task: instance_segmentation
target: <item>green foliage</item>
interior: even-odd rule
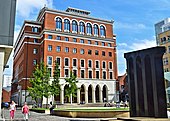
[[[30,82],[32,86],[28,88],[29,96],[31,96],[35,101],[39,98],[42,99],[43,97],[43,96],[47,98],[51,95],[50,90],[51,92],[51,88],[49,83],[50,79],[50,74],[48,70],[47,66],[44,65],[44,63],[40,63],[40,65],[37,65],[35,69],[32,74],[32,79],[31,77]]]
[[[52,81],[51,88],[51,94],[56,96],[60,94],[60,83],[59,85],[60,79],[59,81],[60,76],[60,72],[59,67],[57,61],[55,61],[55,63],[53,75],[54,80]]]
[[[71,71],[70,73],[70,77],[69,78],[65,78],[65,80],[68,86],[68,88],[66,88],[65,92],[67,97],[69,97],[70,99],[71,93],[73,97],[76,97],[76,94],[75,94],[77,90],[78,89],[76,85],[78,82],[76,79],[76,75],[75,77],[74,75]]]

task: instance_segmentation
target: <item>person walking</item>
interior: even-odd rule
[[[10,108],[10,119],[13,120],[14,118],[14,114],[16,110],[16,103],[13,101],[12,101],[9,108]]]
[[[27,121],[28,121],[29,108],[26,102],[25,102],[23,107],[22,108],[22,112],[24,115],[24,119]]]

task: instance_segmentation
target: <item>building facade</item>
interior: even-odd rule
[[[167,18],[161,21],[156,24],[155,25],[155,29],[156,37],[157,45],[164,46],[165,46],[166,50],[165,55],[164,53],[163,60],[164,72],[169,72],[170,70],[170,62],[169,64],[170,60],[170,18]]]
[[[60,75],[61,91],[58,97],[54,97],[49,98],[49,102],[51,100],[63,104],[69,102],[64,93],[66,87],[65,80],[66,76],[68,78],[71,70],[77,76],[78,84],[77,97],[72,99],[74,103],[92,103],[108,101],[113,101],[115,97],[116,93],[117,66],[116,47],[116,37],[113,33],[113,21],[104,20],[91,17],[89,11],[82,10],[69,7],[66,11],[55,10],[45,7],[40,10],[36,21],[25,21],[22,27],[16,42],[14,52],[14,57],[12,91],[12,99],[19,103],[23,103],[25,100],[30,103],[31,99],[30,97],[26,98],[25,95],[28,95],[27,88],[29,85],[30,87],[29,80],[36,64],[43,62],[47,65],[52,77],[53,73],[55,59],[58,62],[60,71]],[[51,81],[53,80],[51,77]]]

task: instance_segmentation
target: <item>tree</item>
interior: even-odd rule
[[[30,80],[30,84],[33,86],[29,87],[28,88],[29,96],[31,96],[33,100],[34,99],[37,103],[37,99],[41,99],[41,107],[42,105],[42,101],[43,97],[46,97],[48,99],[48,97],[49,97],[51,93],[50,92],[51,90],[49,82],[50,80],[50,76],[47,66],[44,65],[44,63],[40,63],[40,65],[37,65],[35,69],[32,74],[32,78]],[[48,104],[48,100],[47,101]]]
[[[68,89],[67,87],[65,91],[66,93],[66,95],[69,99],[70,97],[71,103],[72,105],[72,97],[76,97],[76,94],[75,94],[77,90],[78,89],[76,85],[78,82],[76,79],[76,77],[72,72],[71,70],[70,75],[70,77],[69,78],[65,78],[66,84],[68,85]]]
[[[60,81],[59,79],[60,77],[60,72],[58,64],[56,60],[55,59],[55,63],[53,75],[53,80],[51,86],[51,94],[54,96],[56,96],[60,94],[60,83],[59,85]]]

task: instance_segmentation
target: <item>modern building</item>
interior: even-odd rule
[[[110,102],[114,100],[116,93],[116,81],[118,76],[117,71],[116,41],[116,37],[113,33],[113,20],[106,20],[95,18],[90,16],[90,12],[85,10],[78,9],[69,7],[66,11],[56,10],[50,9],[45,7],[40,10],[36,21],[25,21],[20,31],[19,35],[15,44],[14,55],[13,75],[12,90],[12,99],[17,102],[22,103],[26,100],[27,102],[31,102],[31,98],[25,98],[25,95],[28,95],[27,88],[29,85],[30,87],[29,80],[36,64],[43,62],[47,65],[52,77],[53,73],[54,65],[54,59],[58,62],[60,71],[60,75],[61,91],[59,97],[49,98],[49,103],[51,99],[52,100],[58,103],[63,104],[70,101],[65,97],[65,88],[67,88],[65,81],[66,76],[68,78],[71,70],[77,76],[78,84],[77,97],[73,99],[73,103],[92,103],[108,101]],[[51,77],[51,82],[53,80]]]
[[[156,24],[155,25],[155,29],[156,37],[157,45],[164,46],[165,46],[166,50],[165,55],[164,53],[163,60],[164,72],[169,72],[170,70],[170,18],[167,18],[161,21]]]
[[[167,77],[170,77],[170,18],[167,18],[155,24],[155,30],[157,45],[164,46],[165,46],[166,50],[165,54],[163,55],[163,59],[164,75],[166,84],[167,100],[168,104],[170,101],[170,85],[169,87],[170,79]]]
[[[13,76],[4,74],[3,77],[3,87],[11,86],[12,78],[12,77]]]
[[[0,99],[3,99],[2,98],[2,88],[3,74],[5,67],[7,67],[6,65],[13,48],[14,29],[15,21],[16,2],[16,0],[1,0],[0,3]],[[0,115],[1,113],[1,105],[0,106]],[[0,116],[0,120],[2,120],[1,114]],[[1,104],[1,100],[0,100],[0,104]]]

